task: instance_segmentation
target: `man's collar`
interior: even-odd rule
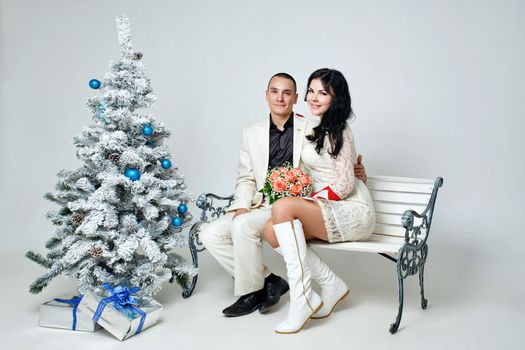
[[[283,130],[287,129],[289,127],[293,127],[294,123],[294,112],[292,111],[289,117],[283,126]],[[277,124],[276,126],[272,119],[271,113],[269,114],[270,122],[270,128],[273,128],[278,129]]]

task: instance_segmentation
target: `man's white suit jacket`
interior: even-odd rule
[[[234,195],[234,200],[227,211],[233,211],[242,208],[249,209],[256,208],[262,205],[263,199],[262,193],[258,192],[264,185],[267,174],[269,159],[269,141],[270,117],[266,121],[258,123],[244,129],[242,132],[240,144],[240,153],[238,175]],[[293,128],[294,128],[293,143],[293,167],[300,167],[300,157],[303,145],[306,140],[305,135],[310,134],[312,127],[311,123],[303,117],[294,113]]]

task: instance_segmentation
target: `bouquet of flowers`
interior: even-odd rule
[[[269,170],[264,186],[259,192],[263,193],[269,200],[269,203],[272,204],[280,198],[292,196],[297,197],[305,197],[310,195],[312,191],[311,181],[310,177],[299,168],[294,168],[289,164],[287,163],[282,166]]]

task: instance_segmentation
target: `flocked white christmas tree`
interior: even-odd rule
[[[120,49],[120,60],[110,63],[111,71],[107,73],[102,83],[93,78],[89,84],[92,88],[101,90],[101,95],[88,100],[88,107],[93,114],[94,124],[84,129],[80,135],[74,138],[78,158],[83,162],[82,166],[74,170],[62,170],[58,172],[58,180],[55,194],[47,193],[46,198],[59,204],[59,210],[49,212],[47,216],[57,228],[55,234],[47,241],[46,246],[49,250],[46,256],[30,251],[25,255],[29,258],[50,270],[31,284],[30,289],[31,293],[39,293],[54,277],[61,275],[78,280],[78,289],[81,294],[106,282],[116,285],[141,287],[140,294],[149,298],[160,290],[162,283],[175,280],[185,288],[197,271],[172,249],[187,246],[187,236],[182,229],[190,224],[192,217],[186,206],[191,197],[185,192],[184,178],[171,163],[169,150],[163,143],[170,135],[170,131],[150,115],[139,110],[148,107],[156,100],[141,61],[142,53],[133,51],[128,19],[122,14],[117,20],[118,34]]]

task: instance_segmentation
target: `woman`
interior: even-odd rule
[[[332,243],[336,242],[366,240],[371,234],[375,224],[374,208],[370,194],[364,183],[354,176],[354,166],[357,162],[353,136],[347,122],[352,114],[351,101],[348,85],[344,77],[339,71],[331,69],[320,69],[311,74],[308,80],[308,88],[305,99],[313,115],[319,116],[319,124],[307,138],[310,142],[304,143],[301,158],[305,169],[310,175],[314,192],[311,198],[289,197],[278,200],[272,207],[272,217],[265,227],[265,237],[269,244],[285,258],[290,288],[290,306],[287,320],[277,325],[275,332],[280,333],[294,333],[299,332],[309,318],[321,318],[329,316],[337,303],[349,293],[347,285],[324,264],[313,250],[307,247],[305,240],[320,239]],[[322,292],[320,297],[311,289],[310,278],[314,278],[320,284]]]

